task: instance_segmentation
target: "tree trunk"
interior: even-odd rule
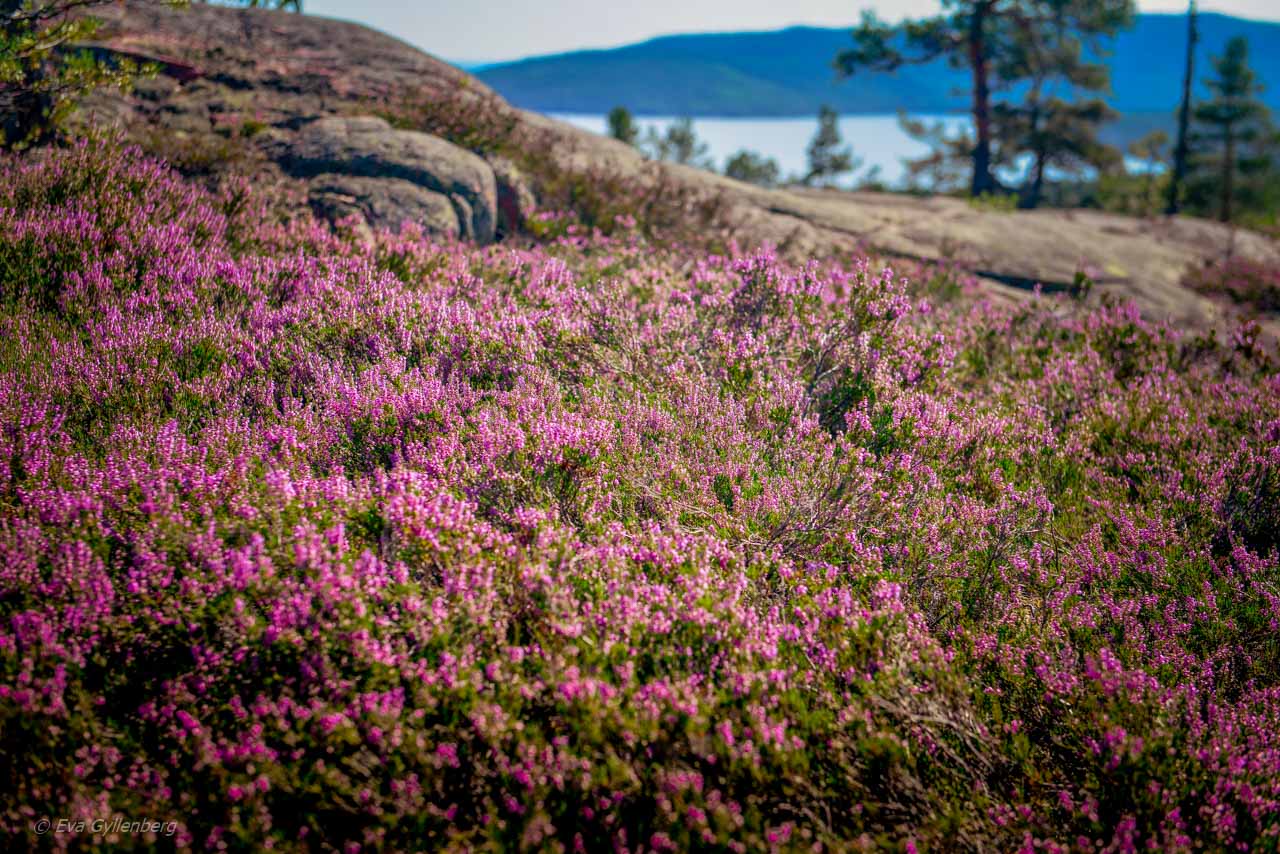
[[[975,4],[970,20],[968,40],[969,57],[973,78],[973,114],[976,140],[973,152],[973,172],[971,190],[973,197],[995,190],[995,184],[991,171],[991,134],[989,72],[986,55],[985,32],[986,19],[992,5],[991,0]]]
[[[1196,7],[1195,0],[1190,0],[1188,12],[1188,31],[1182,95],[1178,118],[1178,128],[1166,214],[1173,215],[1179,211],[1181,186],[1185,176],[1188,153],[1188,133],[1191,103],[1195,45],[1198,38],[1196,24]]]
[[[1033,105],[1030,116],[1030,130],[1029,137],[1033,146],[1034,160],[1030,180],[1024,190],[1023,196],[1019,203],[1020,209],[1033,209],[1037,207],[1041,199],[1047,155],[1045,141],[1040,128],[1041,111],[1040,106],[1040,81],[1037,82],[1030,97]]]
[[[1046,155],[1043,150],[1037,150],[1031,183],[1027,196],[1022,206],[1026,209],[1033,209],[1037,207],[1041,199],[1043,191]]]
[[[1224,129],[1224,158],[1221,185],[1221,192],[1219,220],[1224,223],[1229,222],[1231,218],[1233,201],[1233,184],[1235,168],[1235,138],[1232,127],[1228,124]]]

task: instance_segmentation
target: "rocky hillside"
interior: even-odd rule
[[[1080,270],[1089,272],[1099,291],[1133,299],[1147,316],[1187,327],[1217,326],[1232,309],[1183,286],[1187,271],[1229,254],[1266,264],[1280,264],[1280,246],[1263,236],[1197,220],[1146,221],[1094,212],[978,210],[962,201],[864,193],[760,189],[704,172],[647,161],[630,148],[544,117],[512,108],[474,77],[389,36],[352,24],[282,12],[197,6],[178,12],[151,3],[131,2],[107,11],[102,50],[160,62],[162,75],[142,82],[131,96],[102,95],[85,106],[97,122],[115,122],[171,159],[197,171],[231,159],[298,189],[313,208],[333,219],[354,215],[372,225],[396,226],[410,218],[430,230],[487,242],[522,228],[532,211],[611,195],[619,213],[636,203],[687,233],[745,246],[770,242],[790,256],[839,256],[855,251],[927,261],[956,259],[970,268],[997,293],[1015,298],[1040,284],[1048,291],[1070,288]],[[1263,328],[1275,335],[1280,325],[1266,317]]]

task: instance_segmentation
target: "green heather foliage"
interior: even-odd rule
[[[355,243],[310,221],[282,222],[246,187],[207,190],[132,152],[89,142],[0,160],[0,821],[13,849],[37,848],[37,819],[145,818],[174,824],[173,836],[54,837],[58,845],[257,850],[1000,851],[1269,850],[1280,842],[1280,378],[1248,325],[1225,341],[1188,338],[1142,321],[1130,306],[1042,300],[989,305],[947,269],[912,284],[864,265],[790,267],[768,253],[713,255],[665,249],[619,227],[609,238],[573,223],[538,248],[437,243],[411,231]]]
[[[1275,313],[1280,311],[1280,270],[1245,258],[1231,257],[1191,270],[1186,278],[1187,285],[1201,292],[1227,296],[1234,302],[1254,311]]]

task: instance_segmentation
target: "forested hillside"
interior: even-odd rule
[[[824,102],[844,113],[940,113],[965,109],[965,72],[948,68],[943,62],[904,68],[894,73],[865,73],[854,83],[837,84],[831,58],[851,44],[848,30],[799,27],[776,32],[696,34],[664,37],[616,49],[568,53],[485,67],[476,74],[515,105],[536,110],[603,114],[620,103],[638,114],[740,116],[812,116]],[[1116,40],[1110,61],[1115,108],[1121,112],[1172,115],[1178,103],[1181,65],[1185,48],[1185,18],[1177,15],[1145,14]],[[1220,53],[1230,36],[1245,35],[1253,46],[1256,67],[1263,79],[1280,81],[1280,25],[1206,13],[1200,17],[1199,67],[1206,69],[1209,55]],[[1273,109],[1280,109],[1280,86],[1264,95]]]

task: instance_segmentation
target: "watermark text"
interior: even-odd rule
[[[35,822],[34,829],[39,836],[50,833],[59,834],[91,834],[99,836],[152,834],[171,837],[177,833],[178,824],[174,821],[159,821],[151,819],[130,819],[123,816],[115,816],[105,819],[41,819]]]

